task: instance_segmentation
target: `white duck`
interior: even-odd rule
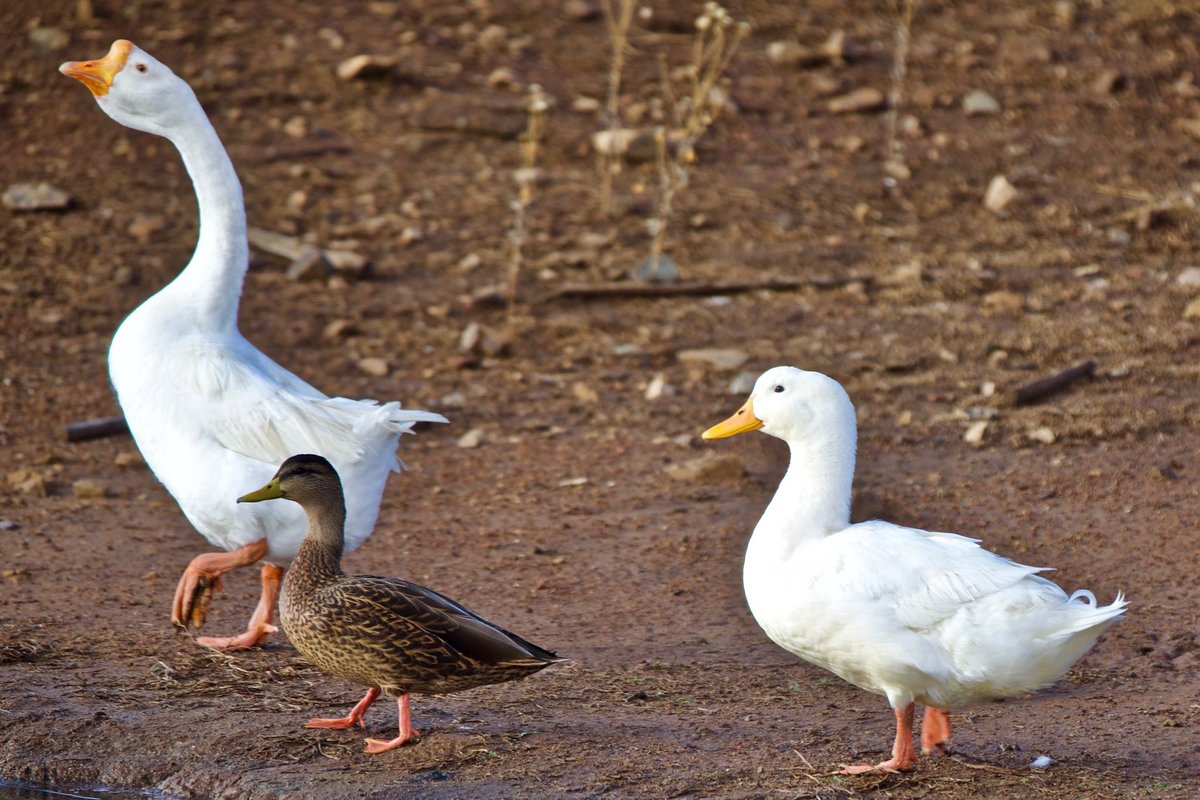
[[[177,278],[134,310],[118,328],[109,351],[110,376],[131,432],[147,464],[167,488],[195,528],[223,552],[199,555],[189,564],[177,587],[171,617],[176,626],[202,626],[212,594],[224,572],[262,560],[262,596],[245,633],[238,636],[197,640],[213,648],[243,648],[262,643],[275,628],[271,624],[283,565],[295,556],[306,532],[304,512],[294,504],[240,505],[235,500],[248,486],[268,482],[278,463],[297,452],[315,452],[325,455],[346,479],[346,550],[359,546],[372,532],[388,473],[401,467],[396,455],[398,439],[418,421],[446,422],[440,414],[400,408],[400,403],[328,397],[271,360],[241,336],[237,324],[239,298],[249,259],[242,191],[230,159],[191,88],[164,65],[127,40],[117,40],[101,60],[64,63],[59,71],[84,83],[105,113],[124,126],[168,138],[178,149],[196,190],[200,219],[199,238],[190,262]]]
[[[977,541],[954,534],[911,529],[876,520],[850,525],[849,514],[856,445],[856,410],[841,385],[824,374],[778,366],[760,376],[748,401],[732,416],[703,433],[706,440],[758,429],[787,441],[791,452],[789,469],[749,540],[744,567],[744,588],[753,617],[776,644],[865,690],[886,696],[895,712],[897,731],[891,758],[877,765],[844,766],[843,773],[909,769],[917,762],[912,740],[915,701],[927,705],[922,731],[923,752],[942,748],[951,735],[947,712],[991,699],[1021,695],[1055,682],[1121,617],[1127,604],[1119,592],[1113,604],[1099,608],[1090,591],[1080,590],[1068,597],[1057,585],[1035,574],[1043,569],[1024,566],[980,548]]]

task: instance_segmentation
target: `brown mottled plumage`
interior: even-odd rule
[[[347,728],[362,724],[363,713],[381,692],[397,698],[400,715],[400,736],[390,741],[368,739],[367,753],[386,752],[418,735],[411,727],[408,710],[408,693],[441,694],[522,678],[560,660],[555,654],[519,638],[433,590],[396,578],[346,575],[341,568],[345,512],[342,489],[336,470],[322,457],[299,454],[286,460],[268,485],[238,500],[248,502],[285,497],[302,505],[308,517],[307,536],[284,578],[279,615],[288,637],[304,657],[327,674],[370,687],[366,697],[344,718],[311,720],[308,727]]]

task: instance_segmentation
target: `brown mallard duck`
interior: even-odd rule
[[[307,534],[284,579],[279,609],[284,629],[296,649],[322,672],[370,687],[366,695],[344,718],[311,720],[305,727],[346,729],[358,725],[365,728],[364,713],[382,692],[398,699],[399,735],[391,740],[367,739],[366,753],[383,753],[419,736],[410,721],[409,693],[442,694],[523,678],[561,660],[556,654],[535,645],[497,626],[436,591],[396,578],[346,575],[341,568],[345,508],[340,477],[328,461],[318,455],[296,455],[286,459],[267,486],[239,498],[239,503],[283,498],[301,505],[308,518]]]

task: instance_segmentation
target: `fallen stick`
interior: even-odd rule
[[[1018,388],[1015,392],[1013,404],[1018,406],[1033,403],[1062,390],[1084,377],[1090,377],[1094,374],[1096,367],[1096,362],[1090,359],[1076,365],[1044,378],[1037,380]]]
[[[119,415],[66,424],[66,437],[68,442],[78,442],[107,437],[129,432],[125,417]]]
[[[566,283],[543,298],[542,302],[566,298],[589,299],[616,298],[647,298],[733,294],[760,290],[777,291],[795,290],[809,286],[821,289],[837,288],[856,281],[869,282],[873,277],[865,274],[842,277],[818,276],[807,278],[773,278],[756,281],[736,281],[690,282],[669,284],[645,283],[634,281],[623,281],[604,284],[586,283]]]

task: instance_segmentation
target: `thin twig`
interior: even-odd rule
[[[1034,403],[1063,390],[1083,377],[1091,377],[1094,373],[1097,365],[1094,360],[1089,359],[1076,365],[1044,378],[1032,382],[1018,388],[1014,395],[1014,405],[1024,405]]]
[[[67,424],[65,430],[67,442],[79,442],[119,435],[129,431],[125,418],[121,415],[93,419]]]
[[[620,299],[718,295],[743,293],[762,290],[767,291],[792,291],[808,287],[823,289],[837,288],[853,282],[869,282],[873,277],[866,275],[818,276],[806,278],[770,278],[761,280],[739,281],[694,282],[667,284],[626,281],[602,284],[584,283],[565,283],[543,298],[543,302],[566,298],[583,299]]]

